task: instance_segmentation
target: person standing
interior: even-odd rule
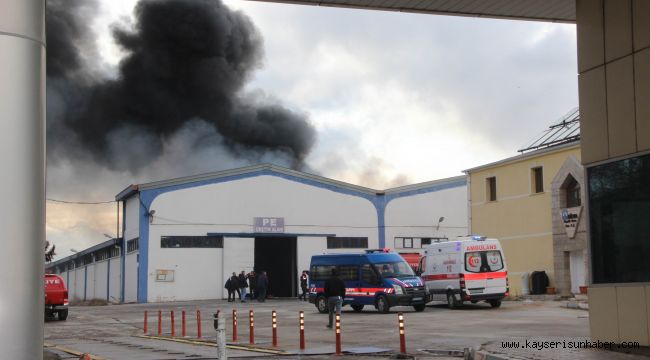
[[[246,302],[246,297],[248,285],[246,276],[244,270],[242,270],[238,277],[240,292],[240,298],[241,302]]]
[[[257,295],[257,277],[254,271],[251,271],[247,276],[248,280],[251,297],[251,300],[256,299]]]
[[[258,301],[260,302],[264,302],[266,297],[266,293],[268,286],[268,279],[265,271],[262,271],[257,280]]]
[[[235,292],[237,292],[237,297],[240,297],[239,280],[237,274],[234,272],[233,272],[231,278],[230,276],[230,281],[233,294],[233,300],[231,301],[235,301],[235,297],[234,296]]]
[[[346,291],[344,282],[338,277],[338,271],[335,267],[331,273],[331,277],[325,281],[324,288],[325,296],[327,297],[329,314],[329,322],[327,328],[333,328],[333,322],[334,312],[340,315],[343,301]]]
[[[307,301],[308,299],[307,295],[308,281],[308,274],[306,270],[303,270],[303,271],[300,277],[300,284],[302,292],[303,293],[299,296],[299,300],[303,299],[301,300]]]
[[[234,298],[234,292],[233,292],[230,278],[227,278],[224,287],[228,292],[228,302],[229,302],[233,301],[230,299]]]

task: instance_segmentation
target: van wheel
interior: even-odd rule
[[[413,306],[416,312],[421,312],[425,310],[425,304],[418,304]]]
[[[492,308],[499,308],[501,305],[502,301],[500,300],[489,300],[489,302]]]
[[[67,310],[62,310],[58,311],[58,319],[62,321],[65,321],[67,319],[68,315],[68,310],[66,309]]]
[[[320,313],[328,313],[327,300],[323,295],[317,297],[315,302],[316,306],[316,307]]]
[[[457,301],[455,297],[451,291],[450,290],[447,294],[447,298],[448,306],[449,309],[455,309],[461,306],[462,304],[461,302]]]
[[[360,304],[352,304],[351,306],[354,311],[357,312],[361,312],[364,307],[364,305]]]
[[[390,308],[388,301],[385,295],[379,295],[376,301],[375,305],[379,313],[388,313]]]

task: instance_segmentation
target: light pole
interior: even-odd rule
[[[436,227],[436,233],[439,229],[441,221],[442,223],[445,219],[445,217],[443,216],[441,216],[438,220]]]

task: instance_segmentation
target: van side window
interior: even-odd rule
[[[423,273],[426,271],[426,256],[423,256],[420,260],[418,267],[418,272]]]
[[[364,264],[361,269],[362,271],[362,280],[367,283],[372,284],[376,284],[378,283],[378,279],[377,275],[374,270],[371,266],[370,264]]]
[[[341,280],[346,281],[358,281],[359,277],[358,270],[358,266],[354,265],[340,265],[339,267],[338,265],[339,276]]]
[[[311,267],[310,278],[311,280],[315,281],[326,280],[331,277],[331,274],[332,270],[336,267],[333,265],[317,265]]]

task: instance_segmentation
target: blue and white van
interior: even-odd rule
[[[416,276],[409,264],[398,254],[383,249],[379,250],[367,250],[363,253],[351,254],[329,254],[312,256],[310,269],[309,292],[309,301],[315,304],[320,313],[328,312],[326,299],[324,293],[324,283],[331,275],[332,269],[337,268],[339,276],[344,282],[346,287],[346,295],[342,305],[349,305],[356,311],[360,311],[367,305],[373,305],[380,313],[388,313],[391,306],[413,306],[416,311],[424,311],[427,300],[428,291],[420,277]]]

